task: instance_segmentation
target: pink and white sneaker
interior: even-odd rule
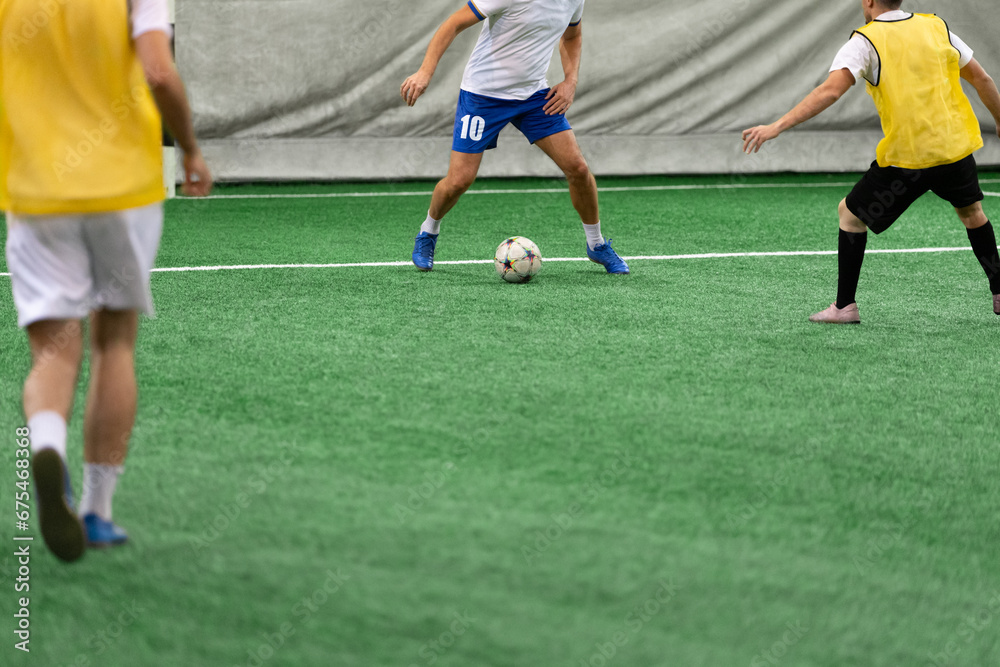
[[[860,319],[859,310],[857,304],[853,303],[842,309],[837,308],[836,302],[828,308],[809,317],[809,321],[816,323],[843,324],[860,324]]]

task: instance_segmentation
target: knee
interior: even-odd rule
[[[589,180],[591,173],[588,164],[584,158],[581,156],[572,161],[563,168],[564,174],[570,182],[583,182]]]
[[[94,314],[91,320],[91,329],[90,344],[91,354],[96,358],[107,355],[113,355],[117,357],[124,355],[129,356],[133,355],[138,333],[138,312],[133,310],[125,311],[109,311],[103,310]]]
[[[845,199],[840,202],[838,210],[841,229],[847,232],[854,233],[862,233],[868,231],[868,229],[864,222],[859,219],[848,207]]]
[[[982,208],[981,204],[978,203],[968,207],[956,210],[960,220],[967,229],[978,229],[986,224],[988,220]]]
[[[107,359],[115,362],[126,361],[134,359],[135,343],[135,338],[123,332],[122,335],[115,336],[93,337],[90,342],[90,352],[93,364],[103,363]]]
[[[455,173],[449,173],[444,182],[445,186],[450,193],[454,195],[460,195],[467,191],[476,180],[476,174],[467,172],[457,172]]]
[[[76,366],[81,362],[83,354],[83,338],[81,321],[70,320],[61,322],[50,321],[33,324],[28,327],[28,331],[33,355],[33,362],[35,366],[57,360],[63,363]]]
[[[847,205],[846,198],[840,201],[838,209],[838,214],[840,219],[843,220],[850,217],[854,217]]]

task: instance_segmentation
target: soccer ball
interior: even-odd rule
[[[529,239],[522,237],[513,237],[505,240],[497,248],[494,259],[496,271],[501,278],[510,283],[524,283],[529,281],[537,274],[541,267],[542,259],[537,245]]]

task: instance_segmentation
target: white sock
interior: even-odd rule
[[[597,246],[602,245],[606,242],[601,234],[600,221],[595,224],[585,224],[583,225],[586,235],[588,247],[592,250]]]
[[[422,232],[426,232],[433,235],[438,235],[440,232],[440,225],[441,221],[433,219],[429,212],[427,218],[419,230]]]
[[[94,512],[101,518],[110,522],[112,518],[112,499],[118,478],[123,472],[123,466],[118,466],[103,464],[84,463],[83,488],[79,511],[81,517]]]
[[[61,415],[53,411],[43,411],[36,414],[29,419],[28,424],[32,454],[36,453],[42,449],[49,448],[55,449],[64,461],[66,460],[67,423]]]

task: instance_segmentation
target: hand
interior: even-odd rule
[[[213,177],[201,153],[197,152],[185,153],[183,160],[185,175],[185,181],[181,188],[185,196],[202,197],[209,195],[213,185]]]
[[[759,126],[746,130],[742,134],[744,145],[743,151],[748,154],[753,153],[757,153],[766,142],[776,138],[780,133],[773,124]]]
[[[574,101],[576,88],[576,83],[568,81],[564,81],[550,89],[546,96],[547,103],[544,105],[543,110],[546,115],[564,115],[568,110]]]
[[[401,96],[410,108],[414,105],[418,98],[423,95],[430,83],[431,76],[426,74],[421,70],[406,79],[402,85],[400,91]]]

